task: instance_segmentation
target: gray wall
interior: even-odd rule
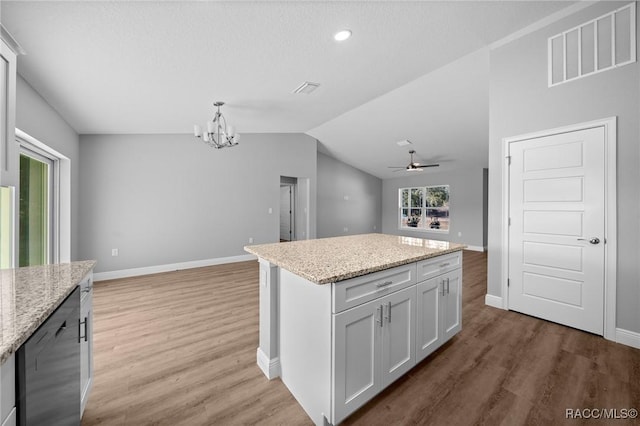
[[[618,278],[617,285],[617,327],[640,333],[640,277],[638,251],[640,236],[640,193],[637,186],[640,181],[639,120],[640,115],[639,64],[635,63],[563,84],[552,88],[547,88],[547,38],[628,3],[629,2],[599,3],[490,52],[490,91],[489,204],[489,239],[488,294],[502,297],[500,280],[502,240],[501,224],[502,138],[613,116],[618,116],[617,173]]]
[[[430,170],[410,176],[394,179],[383,180],[383,205],[382,210],[383,224],[382,229],[383,233],[462,243],[479,248],[483,247],[483,186],[482,181],[483,171],[482,167],[470,168],[441,172]],[[450,230],[448,234],[432,232],[402,230],[398,230],[398,188],[421,186],[433,186],[435,185],[449,185],[450,195]]]
[[[75,131],[40,95],[31,85],[18,74],[16,93],[16,127],[43,143],[61,153],[70,159],[71,167],[71,260],[87,259],[79,255],[78,246],[79,192],[79,175],[78,171],[79,153],[79,136]]]
[[[381,209],[382,205],[382,180],[322,153],[318,153],[317,170],[318,174],[317,197],[318,214],[317,225],[317,234],[319,238],[346,235],[380,232],[382,225]]]
[[[190,135],[82,135],[80,146],[81,169],[80,250],[82,257],[98,259],[97,272],[103,272],[241,255],[251,236],[255,244],[277,242],[279,238],[279,188],[281,175],[309,179],[310,237],[315,237],[316,140],[303,134],[244,134],[238,147],[216,150]],[[117,257],[110,256],[113,248],[120,249]]]

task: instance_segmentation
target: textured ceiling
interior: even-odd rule
[[[483,59],[474,57],[481,69],[461,79],[468,81],[462,84],[441,75],[438,87],[424,80],[423,86],[436,90],[446,87],[470,89],[466,102],[448,95],[440,90],[437,96],[401,105],[403,98],[394,98],[392,105],[383,101],[385,95],[452,62],[571,4],[551,1],[387,2],[317,2],[117,1],[113,2],[1,1],[0,20],[28,53],[19,58],[18,71],[79,133],[185,133],[212,116],[214,100],[228,102],[222,111],[239,132],[308,132],[318,138],[326,150],[342,160],[382,177],[379,161],[389,161],[383,152],[377,153],[377,145],[409,136],[388,132],[383,139],[369,139],[370,167],[360,166],[362,141],[345,138],[345,128],[356,137],[373,124],[389,127],[424,125],[428,112],[456,109],[461,119],[471,118],[468,133],[484,132],[486,146],[488,108],[488,66]],[[321,87],[309,96],[291,93],[304,80],[320,83]],[[337,44],[331,36],[342,27],[353,30],[353,38]],[[422,136],[446,141],[451,135],[429,134]],[[455,146],[441,156],[456,159]],[[401,161],[406,152],[395,150],[394,162]],[[366,116],[367,105],[379,114]],[[486,148],[478,155],[486,160]],[[467,84],[472,80],[484,89]],[[449,131],[444,124],[438,131]],[[353,149],[341,148],[348,143]]]

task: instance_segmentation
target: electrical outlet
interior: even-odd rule
[[[111,252],[113,257],[118,256],[119,252],[117,248],[114,248],[114,250],[113,248]]]
[[[348,227],[345,227],[343,228],[344,232],[348,232]]]
[[[377,230],[377,226],[375,225],[373,225],[373,230]]]
[[[272,207],[268,208],[268,214],[272,214],[273,213],[273,209],[271,208]]]
[[[250,236],[249,241],[250,244],[254,242],[254,240],[252,236],[251,238]]]
[[[458,232],[458,237],[461,237],[462,236],[462,232]]]

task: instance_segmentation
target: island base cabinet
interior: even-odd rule
[[[415,364],[415,322],[416,288],[413,286],[334,315],[333,334],[334,338],[333,369],[334,396],[333,401],[333,424],[339,423],[383,389],[411,369]]]
[[[416,362],[421,361],[461,330],[461,303],[462,277],[461,268],[417,284],[417,312],[416,335]]]

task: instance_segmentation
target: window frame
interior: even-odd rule
[[[411,231],[427,233],[442,234],[450,234],[451,224],[450,214],[451,210],[450,203],[450,198],[451,194],[450,185],[446,184],[441,184],[439,185],[431,185],[404,187],[398,188],[398,220],[397,224],[398,230],[405,231]],[[403,226],[403,210],[412,211],[410,210],[421,209],[420,222],[425,224],[427,216],[425,212],[430,208],[427,204],[427,194],[430,188],[439,188],[442,187],[447,187],[448,203],[447,207],[448,229],[434,229],[422,226],[411,227],[406,225]],[[422,195],[421,206],[412,206],[412,195],[413,190],[422,190]],[[409,196],[407,206],[403,206],[403,191],[408,191]]]

